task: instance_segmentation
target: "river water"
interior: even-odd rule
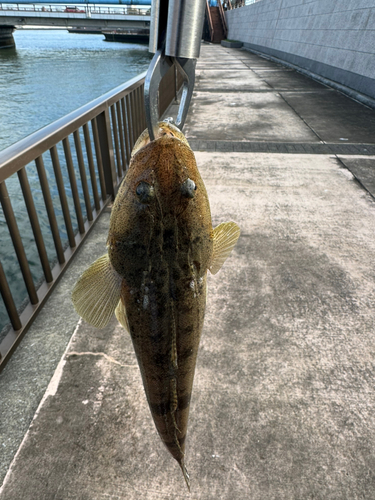
[[[16,49],[0,50],[0,151],[4,148],[130,79],[146,70],[151,60],[147,45],[106,42],[103,35],[71,34],[64,30],[17,30],[13,34],[16,44]],[[27,293],[14,256],[14,252],[3,214],[0,207],[0,258],[17,305],[21,308],[27,299]],[[31,230],[24,214],[25,208],[22,198],[17,177],[13,176],[7,183],[9,194],[18,222],[33,276],[36,282],[42,278],[42,271],[39,263]],[[55,257],[53,245],[44,208],[39,182],[33,165],[29,165],[27,170],[42,229],[47,245],[47,251],[52,263]],[[1,333],[8,322],[8,316],[0,296],[0,342],[2,337]],[[57,213],[57,219],[61,218],[61,213]],[[49,177],[54,174],[47,171]]]

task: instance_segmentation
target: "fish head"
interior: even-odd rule
[[[156,139],[150,142],[147,129],[143,132],[134,147],[130,164],[126,177],[118,193],[112,212],[112,225],[116,227],[115,233],[120,233],[124,231],[126,225],[131,223],[139,215],[145,212],[157,219],[169,217],[176,218],[181,216],[187,209],[189,218],[193,213],[196,218],[211,222],[211,218],[207,193],[196,164],[195,157],[184,135],[178,128],[167,122],[159,122],[159,133]]]
[[[166,134],[147,144],[134,155],[132,162],[132,172],[129,168],[129,178],[132,193],[136,200],[142,204],[147,205],[151,211],[154,199],[157,203],[154,207],[155,211],[161,210],[163,215],[169,214],[178,216],[181,212],[185,210],[192,200],[198,199],[203,195],[202,188],[198,191],[198,185],[203,184],[196,166],[194,154],[188,145],[176,137]]]
[[[150,142],[145,132],[142,140],[134,150],[130,165],[123,183],[119,190],[112,210],[108,242],[112,262],[120,262],[131,244],[138,256],[145,255],[143,262],[138,261],[139,267],[146,266],[146,255],[150,254],[150,247],[166,248],[168,241],[177,248],[185,247],[185,252],[200,253],[199,260],[202,264],[202,269],[206,270],[208,260],[212,245],[212,224],[207,192],[197,167],[194,154],[182,133],[170,124],[161,122],[159,135],[155,140]]]
[[[185,137],[183,133],[174,125],[170,121],[166,120],[158,123],[158,128],[155,134],[155,140],[164,137],[174,137],[178,139],[182,142],[189,146],[188,142]],[[134,146],[131,155],[132,158],[138,151],[151,142],[150,139],[148,129],[145,129],[139,137]]]

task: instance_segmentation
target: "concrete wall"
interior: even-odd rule
[[[247,48],[251,48],[279,58],[339,83],[375,99],[375,0],[261,0],[253,4],[226,12],[229,28],[228,38],[242,41]]]

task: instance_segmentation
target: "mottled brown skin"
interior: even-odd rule
[[[213,249],[211,215],[206,190],[197,168],[194,155],[190,148],[176,138],[164,136],[148,144],[133,157],[129,170],[116,198],[112,211],[108,241],[110,261],[116,270],[123,278],[121,300],[125,306],[131,336],[141,372],[147,398],[156,427],[163,441],[174,458],[182,465],[183,461],[189,409],[197,353],[203,324],[206,300],[206,276]],[[141,203],[135,190],[141,181],[153,185],[154,195],[148,203]],[[192,198],[185,195],[181,187],[188,178],[195,182],[196,188]]]

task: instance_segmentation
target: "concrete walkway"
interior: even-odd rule
[[[231,500],[375,499],[375,359],[374,324],[375,289],[375,203],[375,112],[304,76],[245,51],[204,44],[197,72],[197,86],[185,129],[209,194],[214,225],[231,219],[243,229],[238,245],[219,274],[209,277],[208,306],[195,379],[187,441],[186,463],[191,476],[192,491],[189,495],[179,469],[158,438],[145,399],[131,341],[114,318],[106,330],[97,330],[80,321],[0,491],[0,500],[220,499]],[[68,301],[72,284],[85,266],[104,252],[109,213],[105,213],[61,286],[61,308],[44,309],[55,322],[79,322]],[[43,336],[42,315],[4,371],[5,386],[0,384],[1,402],[22,377],[20,359],[27,365],[33,339]],[[51,361],[47,354],[32,363],[35,374]],[[7,413],[8,427],[22,426],[18,414]],[[65,350],[70,325],[58,350]],[[35,397],[27,406],[35,409],[41,397]]]

